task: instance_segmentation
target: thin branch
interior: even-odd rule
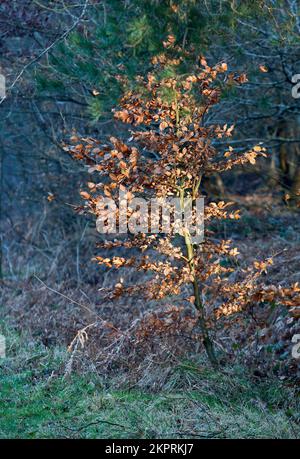
[[[43,281],[36,275],[33,276],[50,291],[57,294],[71,302],[75,304],[76,304],[90,313],[95,315],[102,323],[115,331],[119,334],[121,333],[122,335],[122,332],[109,323],[98,314],[89,307],[87,305],[80,303],[77,301],[58,291],[46,285],[44,281]]]
[[[37,62],[48,52],[54,47],[62,40],[68,36],[70,32],[74,30],[85,15],[89,1],[90,0],[86,0],[83,8],[81,13],[74,23],[73,23],[71,27],[66,30],[66,31],[47,47],[36,57],[31,61],[25,65],[16,77],[12,83],[9,87],[7,91],[10,93],[16,84],[21,78],[26,70],[32,65]],[[3,102],[7,97],[7,92],[1,100],[0,98],[0,106]]]

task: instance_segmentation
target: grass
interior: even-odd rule
[[[163,391],[156,393],[146,390],[114,389],[113,381],[108,385],[94,372],[87,372],[83,374],[73,373],[65,380],[62,371],[69,358],[65,350],[57,347],[47,348],[40,344],[31,340],[24,334],[20,335],[2,323],[0,331],[7,338],[7,357],[0,360],[0,438],[193,438],[300,438],[300,405],[294,389],[286,387],[278,380],[253,380],[245,367],[227,367],[217,374],[201,362],[182,362],[173,369]]]

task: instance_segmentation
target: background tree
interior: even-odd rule
[[[109,112],[119,96],[122,76],[132,78],[138,73],[146,73],[150,57],[163,52],[172,55],[172,48],[164,47],[163,43],[175,44],[190,52],[178,72],[189,72],[198,54],[205,54],[211,63],[223,59],[231,64],[234,71],[246,71],[249,80],[241,92],[228,94],[224,93],[218,121],[227,123],[234,108],[239,129],[239,138],[234,141],[244,149],[250,141],[264,141],[273,155],[270,164],[270,180],[283,188],[290,198],[296,198],[298,193],[299,157],[297,148],[299,118],[299,104],[292,96],[292,77],[297,71],[299,60],[299,27],[297,2],[284,0],[270,1],[213,1],[201,2],[186,0],[179,2],[167,0],[103,2],[92,4],[86,21],[50,54],[48,64],[37,76],[38,87],[56,99],[60,94],[69,94],[70,101],[86,110],[94,121],[93,130],[101,129],[99,122],[109,119]]]

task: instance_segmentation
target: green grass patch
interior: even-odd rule
[[[7,357],[0,360],[0,438],[7,438],[210,438],[298,438],[300,433],[299,420],[299,400],[294,389],[286,387],[278,380],[254,381],[245,368],[232,367],[216,372],[205,365],[203,361],[185,361],[173,368],[163,391],[154,393],[149,390],[140,390],[116,389],[113,379],[108,386],[95,372],[79,374],[74,372],[67,378],[63,377],[63,370],[68,360],[69,356],[65,350],[57,347],[49,348],[31,340],[25,335],[21,336],[2,324],[0,331],[7,338]]]

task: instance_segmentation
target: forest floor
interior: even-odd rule
[[[174,368],[170,377],[176,381],[168,387],[174,387],[156,392],[131,388],[115,389],[113,380],[108,384],[95,372],[82,373],[74,372],[65,378],[63,370],[68,363],[69,357],[65,348],[56,346],[47,347],[29,337],[26,333],[20,334],[1,322],[1,332],[6,335],[7,349],[7,358],[0,359],[1,385],[0,416],[0,438],[152,438],[300,438],[300,404],[295,389],[276,378],[255,380],[244,366],[226,366],[217,372],[209,368],[200,358],[198,362],[183,361]],[[184,380],[186,386],[184,390],[174,388],[178,379]]]
[[[300,438],[300,402],[299,393],[300,361],[291,357],[292,336],[300,331],[299,317],[291,317],[286,307],[256,305],[251,312],[245,311],[244,327],[220,328],[216,336],[221,364],[217,371],[210,367],[198,344],[184,337],[179,341],[161,341],[161,337],[151,337],[147,350],[125,347],[112,362],[109,372],[97,355],[109,342],[109,337],[101,328],[89,329],[85,349],[78,348],[76,355],[66,349],[80,330],[95,320],[95,315],[100,315],[123,331],[150,311],[152,306],[141,302],[123,301],[118,307],[103,301],[99,287],[115,282],[115,272],[110,272],[105,276],[89,261],[94,253],[94,243],[87,239],[86,245],[79,250],[86,255],[81,262],[83,277],[84,271],[89,275],[78,279],[68,272],[74,257],[73,241],[59,238],[57,247],[43,246],[43,237],[39,240],[33,227],[26,240],[27,251],[33,239],[31,251],[26,253],[23,245],[14,242],[13,250],[18,254],[16,258],[11,258],[1,290],[0,315],[0,333],[6,337],[6,358],[0,359],[0,438],[272,438]],[[242,207],[242,217],[238,224],[231,221],[216,229],[220,238],[230,238],[240,251],[239,266],[243,268],[257,259],[261,260],[271,256],[275,259],[265,278],[266,282],[278,285],[293,284],[299,280],[300,266],[300,226],[299,211],[289,210],[281,203],[274,204],[274,198],[267,194],[253,195],[237,196],[230,199]],[[74,231],[74,242],[80,238]],[[65,248],[71,246],[69,254]],[[49,264],[45,265],[45,254]],[[89,306],[82,309],[81,304]]]

